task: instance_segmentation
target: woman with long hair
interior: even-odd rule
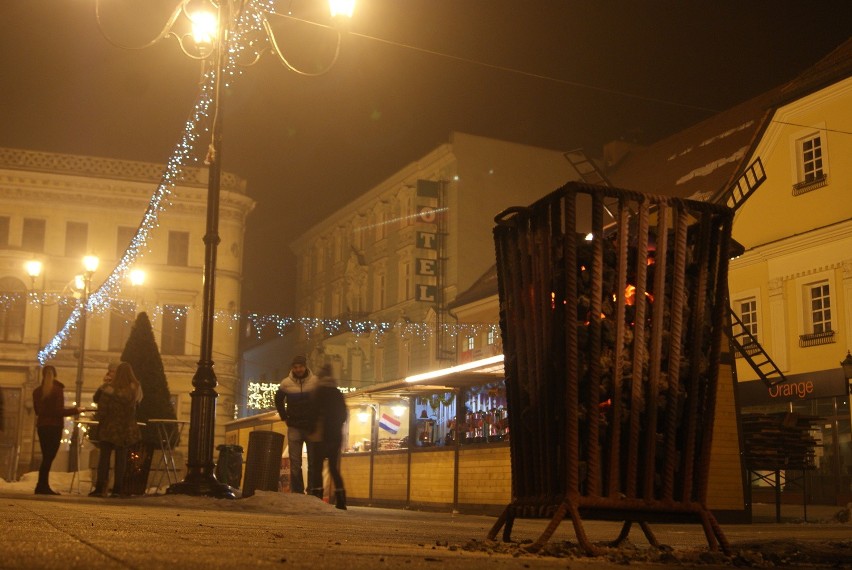
[[[123,479],[126,471],[127,448],[142,439],[136,419],[136,407],[141,387],[133,372],[131,365],[126,362],[121,362],[116,369],[112,381],[104,384],[99,390],[100,394],[97,401],[99,424],[98,431],[100,455],[98,465],[97,483],[89,496],[104,496],[109,478],[110,457],[115,451],[115,466],[113,487],[111,497],[121,496]]]
[[[80,414],[80,409],[76,406],[66,408],[64,404],[64,385],[56,379],[57,374],[55,366],[49,365],[42,367],[42,380],[40,386],[33,391],[33,403],[37,419],[37,431],[42,457],[35,494],[54,495],[60,495],[49,486],[49,474],[52,463],[59,449],[64,422],[64,417]]]

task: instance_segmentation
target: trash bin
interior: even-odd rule
[[[566,516],[572,519],[579,543],[590,553],[598,552],[583,532],[581,517],[625,521],[619,540],[625,539],[632,523],[637,521],[650,542],[655,543],[647,522],[686,521],[702,523],[710,548],[729,548],[720,528],[705,506],[721,341],[727,306],[728,253],[733,212],[724,206],[572,182],[527,207],[513,207],[497,215],[494,228],[509,424],[513,499],[488,534],[492,540],[501,527],[508,542],[515,517],[552,519],[532,549],[541,548]]]
[[[219,455],[215,470],[215,476],[218,481],[226,484],[234,488],[239,488],[242,477],[243,447],[239,445],[227,444],[217,446]]]
[[[246,461],[245,479],[243,483],[242,497],[249,497],[257,490],[278,491],[279,481],[285,436],[279,433],[266,430],[257,430],[249,433],[248,451]]]

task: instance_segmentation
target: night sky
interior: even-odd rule
[[[677,1],[360,0],[336,66],[326,75],[312,79],[290,72],[270,55],[247,70],[224,97],[223,168],[248,180],[248,193],[258,203],[247,225],[243,311],[293,315],[294,261],[288,246],[293,238],[395,172],[446,141],[453,130],[561,150],[583,147],[594,156],[606,141],[622,138],[648,144],[790,79],[847,39],[852,31],[852,0],[720,0],[703,2]],[[184,56],[173,39],[141,51],[121,50],[104,40],[95,21],[94,0],[1,0],[0,5],[0,87],[0,146],[164,163],[173,150],[197,94],[201,64]],[[102,22],[115,39],[137,44],[155,35],[177,0],[102,0]],[[275,26],[281,47],[298,64],[311,69],[329,60],[336,36],[325,29],[282,18]],[[278,1],[279,10],[303,19],[325,23],[321,0]]]

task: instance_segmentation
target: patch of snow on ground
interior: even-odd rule
[[[324,501],[308,495],[299,495],[285,492],[263,491],[257,490],[253,496],[234,500],[167,494],[137,496],[125,499],[91,499],[95,500],[127,501],[135,504],[141,502],[154,506],[191,508],[211,510],[269,513],[276,514],[345,514],[345,511],[339,510]],[[84,478],[80,486],[80,495],[71,491],[73,473],[57,472],[50,472],[50,486],[62,495],[79,496],[85,497],[91,487],[88,481],[89,470],[81,472]],[[0,494],[33,494],[38,478],[38,472],[30,472],[24,474],[19,481],[7,482],[0,478]]]

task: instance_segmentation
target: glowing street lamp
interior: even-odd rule
[[[280,50],[267,19],[268,15],[277,15],[273,4],[248,3],[225,0],[208,1],[216,10],[203,11],[194,9],[198,2],[180,0],[160,34],[143,48],[170,36],[176,37],[182,50],[192,58],[207,60],[211,79],[208,117],[212,117],[206,162],[209,168],[203,276],[202,283],[202,317],[199,361],[192,383],[190,418],[186,474],[184,480],[169,487],[168,493],[234,498],[233,489],[215,479],[213,459],[217,378],[213,369],[213,338],[215,310],[215,286],[217,250],[220,239],[218,228],[222,155],[222,92],[228,67],[228,55],[231,48],[248,66],[256,63],[264,51],[269,50],[290,70],[305,76],[318,76],[328,71],[336,62],[342,35],[338,28],[338,46],[331,64],[323,71],[318,73],[300,71],[290,64]],[[238,26],[231,26],[240,19],[253,20],[245,14],[248,7],[255,11],[266,37],[253,36],[245,45],[232,45],[233,33]],[[330,6],[331,13],[337,22],[352,14],[355,0],[333,0]],[[171,31],[181,13],[191,21],[192,33],[181,36]],[[100,27],[99,4],[101,0],[96,0],[96,18]]]

